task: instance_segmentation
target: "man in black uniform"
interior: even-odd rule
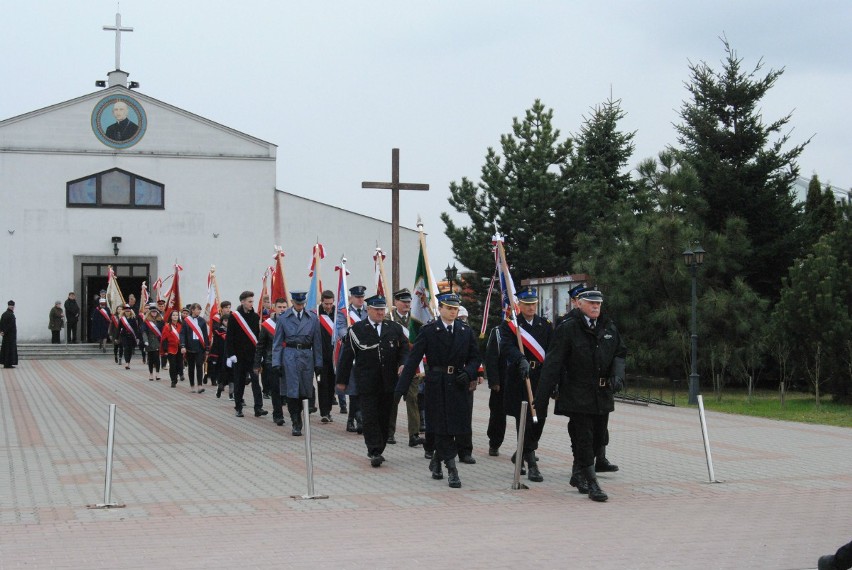
[[[484,363],[485,372],[490,390],[489,403],[489,418],[487,430],[487,434],[489,441],[489,456],[495,457],[499,456],[499,449],[505,439],[506,417],[502,388],[505,383],[505,375],[506,371],[505,358],[501,358],[500,347],[500,326],[491,329],[487,342]]]
[[[283,426],[285,422],[283,411],[283,401],[280,391],[281,370],[272,367],[273,341],[279,317],[288,307],[287,299],[282,297],[275,300],[272,316],[264,321],[260,328],[254,362],[254,374],[261,374],[266,379],[272,404],[272,420],[279,426]]]
[[[334,348],[332,341],[335,324],[335,302],[334,293],[328,289],[322,293],[318,316],[321,327],[323,362],[322,372],[318,379],[317,385],[319,412],[321,417],[321,423],[329,423],[333,422],[331,411],[334,403],[335,393]]]
[[[386,301],[382,295],[375,295],[366,300],[367,318],[352,325],[343,341],[336,377],[338,388],[345,390],[354,364],[354,376],[358,386],[359,400],[363,421],[363,435],[372,467],[379,467],[385,460],[382,454],[387,443],[389,421],[396,383],[404,361],[409,351],[408,337],[399,324],[385,319]]]
[[[614,409],[613,395],[623,387],[627,350],[613,322],[606,317],[601,318],[600,312],[603,299],[600,291],[588,290],[577,295],[577,306],[556,329],[545,359],[538,388],[535,395],[536,406],[544,415],[548,400],[555,387],[559,385],[559,396],[556,401],[554,413],[568,416],[574,425],[572,446],[575,462],[578,466],[577,476],[587,488],[589,498],[603,503],[608,497],[598,484],[595,472],[595,448],[602,443],[595,440],[595,435],[603,432],[598,424],[603,424]]]
[[[254,400],[254,412],[256,417],[267,415],[268,411],[262,409],[263,399],[258,377],[253,370],[259,327],[259,317],[253,308],[254,300],[254,294],[250,291],[245,291],[240,294],[240,306],[232,312],[228,325],[225,350],[226,364],[233,371],[235,411],[236,417],[243,417],[243,399],[246,383],[246,377],[249,377]]]
[[[426,434],[434,434],[436,451],[430,465],[433,479],[443,479],[440,461],[444,461],[448,471],[448,483],[451,488],[461,488],[461,483],[455,461],[457,447],[456,436],[471,433],[471,407],[472,391],[475,387],[480,360],[476,337],[469,326],[457,320],[460,300],[458,295],[450,293],[438,295],[440,316],[421,328],[410,352],[396,388],[397,398],[408,392],[412,380],[424,356],[427,360],[425,380]]]
[[[537,390],[545,354],[550,344],[553,329],[550,321],[537,315],[538,301],[536,289],[528,287],[516,293],[520,306],[520,313],[516,319],[520,331],[513,330],[513,324],[505,320],[500,327],[500,351],[506,362],[505,384],[503,389],[504,405],[506,414],[515,418],[516,432],[520,430],[520,420],[521,402],[530,400],[525,378],[529,377],[532,394]],[[544,481],[538,468],[535,453],[544,426],[547,409],[540,410],[536,407],[538,422],[532,422],[531,409],[527,412],[522,461],[526,462],[528,480],[536,482]],[[518,335],[523,343],[523,354],[518,345]],[[515,462],[515,454],[511,459]]]

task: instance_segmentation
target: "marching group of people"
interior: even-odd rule
[[[608,498],[597,482],[597,472],[619,470],[606,457],[609,412],[613,411],[613,396],[624,384],[626,348],[613,322],[601,315],[602,293],[580,286],[571,289],[572,309],[554,324],[538,315],[537,290],[528,287],[517,293],[520,310],[515,321],[505,321],[490,331],[485,354],[481,359],[475,332],[466,324],[466,312],[457,294],[439,294],[439,316],[421,327],[412,343],[409,336],[412,295],[407,288],[394,292],[391,308],[383,295],[366,296],[366,287],[356,286],[349,289],[348,319],[334,318],[338,308],[333,291],[324,291],[319,307],[307,307],[305,292],[291,292],[291,299],[263,299],[257,309],[252,291],[243,291],[236,309],[227,301],[220,304],[217,318],[209,328],[197,303],[172,311],[164,321],[164,301],[144,306],[137,317],[131,298],[118,315],[111,315],[102,297],[92,316],[92,337],[104,347],[105,338],[113,339],[115,362],[129,370],[136,349],[147,364],[150,381],[160,380],[160,372],[166,368],[173,388],[188,375],[190,392],[203,393],[209,381],[219,398],[227,389],[236,417],[243,417],[249,385],[255,418],[267,415],[263,400],[270,400],[273,422],[282,427],[289,416],[292,437],[303,434],[302,401],[307,400],[310,413],[318,412],[321,424],[332,423],[335,405],[347,416],[346,431],[363,435],[368,461],[378,469],[385,461],[386,445],[395,444],[398,407],[404,400],[408,418],[408,446],[423,446],[432,479],[443,479],[445,467],[450,488],[462,487],[457,463],[474,464],[471,424],[474,392],[485,379],[490,389],[488,435],[490,456],[499,456],[509,416],[514,417],[516,432],[526,423],[522,457],[511,456],[531,482],[544,481],[536,455],[552,399],[554,414],[569,416],[568,428],[574,460],[570,484],[597,502]],[[522,401],[531,403],[525,418],[521,416]]]

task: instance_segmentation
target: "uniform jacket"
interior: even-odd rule
[[[569,317],[557,327],[547,353],[536,393],[536,408],[546,405],[554,387],[559,385],[559,395],[556,401],[554,412],[559,415],[569,415],[573,413],[604,414],[614,410],[613,393],[610,378],[615,377],[623,379],[625,372],[625,359],[627,350],[614,323],[605,316],[600,317],[594,332],[590,329],[581,311],[576,308],[569,313]],[[547,409],[542,407],[542,413]]]
[[[255,358],[253,368],[258,370],[263,366],[272,366],[273,338],[273,334],[268,331],[264,326],[260,326],[258,338],[258,342],[255,353]],[[278,319],[278,315],[274,313],[269,319],[277,325]]]
[[[259,332],[259,317],[257,313],[253,311],[246,313],[241,304],[232,313],[228,323],[225,353],[226,358],[236,355],[238,361],[250,364],[254,362],[256,349],[255,345],[242,329],[241,325],[237,322],[237,318],[233,313],[239,313],[244,319],[249,328],[254,334],[256,339]]]
[[[199,340],[195,338],[195,334],[191,327],[184,322],[181,330],[180,339],[180,344],[181,348],[186,348],[187,352],[191,352],[195,353],[204,352],[209,348],[208,328],[205,319],[199,315],[196,319],[204,344],[204,348]]]
[[[408,337],[400,324],[389,320],[384,320],[381,325],[381,337],[367,318],[353,325],[344,339],[336,375],[336,383],[347,385],[350,377],[350,372],[354,370],[354,375],[358,386],[359,394],[373,394],[379,392],[394,392],[398,379],[398,369],[404,362],[409,350]]]
[[[485,372],[489,388],[496,386],[503,386],[506,368],[505,358],[501,357],[500,346],[500,339],[501,337],[500,326],[491,329],[487,343],[484,361]]]
[[[509,327],[508,323],[504,321],[499,327],[500,337],[500,351],[506,366],[503,387],[505,414],[519,418],[522,401],[529,401],[529,396],[526,389],[526,384],[517,367],[519,361],[522,355],[518,346],[517,337]],[[551,341],[553,330],[551,322],[535,314],[531,325],[519,314],[517,320],[520,327],[529,333],[542,347],[546,351]],[[542,369],[542,364],[525,345],[523,355],[530,364],[530,382],[533,396],[537,388]]]
[[[138,340],[137,336],[138,332],[138,323],[136,317],[129,317],[125,319],[130,326],[130,330],[127,329],[124,324],[121,317],[119,317],[119,323],[118,327],[119,337],[124,340],[136,343]]]
[[[182,324],[179,322],[173,326],[171,323],[163,325],[162,332],[162,337],[160,345],[160,354],[176,354],[179,352],[180,340],[180,332],[182,329]]]
[[[470,381],[476,380],[480,359],[476,338],[470,327],[458,319],[454,323],[452,336],[447,331],[439,318],[423,326],[420,330],[407,358],[395,391],[405,395],[424,355],[427,361],[424,388],[426,412],[426,432],[453,435],[471,433],[472,394],[466,384],[462,385],[455,377],[463,370]],[[449,366],[454,370],[449,373]]]
[[[111,322],[103,317],[98,307],[97,306],[92,309],[90,316],[91,323],[90,334],[90,340],[95,341],[99,341],[107,338],[111,326]],[[111,319],[110,309],[105,306],[103,308]]]
[[[289,398],[306,398],[312,393],[315,368],[323,367],[322,340],[318,316],[311,311],[302,310],[301,320],[294,309],[290,308],[279,316],[273,343],[272,366],[282,370],[281,394]]]

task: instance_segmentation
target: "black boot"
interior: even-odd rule
[[[619,470],[618,466],[609,462],[605,454],[605,447],[601,447],[596,450],[595,472],[615,472]]]
[[[461,488],[462,485],[460,480],[456,466],[455,459],[450,459],[445,462],[447,468],[448,474],[448,484],[450,488]]]
[[[354,418],[349,418],[347,421],[346,431],[351,433],[355,433],[357,431],[356,429],[355,422]]]
[[[583,470],[578,470],[575,465],[569,484],[573,487],[576,487],[580,494],[588,495],[589,491],[588,483],[585,476]]]
[[[541,482],[544,480],[537,466],[535,455],[533,451],[529,451],[524,454],[524,458],[528,467],[528,480],[535,482]]]
[[[432,478],[438,480],[443,479],[443,474],[440,460],[433,455],[432,460],[431,458],[429,466]]]
[[[356,432],[359,434],[363,434],[363,422],[362,417],[360,409],[355,415],[355,420]]]
[[[583,472],[588,483],[588,488],[589,490],[588,495],[591,500],[598,502],[605,502],[608,498],[607,494],[599,487],[595,472],[594,465],[590,465],[584,469]]]
[[[521,466],[520,472],[521,476],[526,474],[526,469],[522,461]],[[516,461],[516,452],[512,454],[511,460],[514,465]]]
[[[302,436],[302,419],[300,414],[291,414],[292,430],[291,432],[292,436]]]

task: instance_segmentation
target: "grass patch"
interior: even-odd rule
[[[845,427],[852,427],[852,406],[832,402],[830,396],[822,399],[821,406],[817,408],[813,395],[795,392],[786,394],[785,407],[781,407],[779,392],[773,390],[755,391],[752,398],[752,402],[748,402],[747,391],[728,389],[722,393],[721,401],[717,401],[712,391],[703,393],[704,406],[706,410],[789,421]],[[677,391],[675,395],[675,405],[681,407],[687,407],[688,395],[686,391]]]

